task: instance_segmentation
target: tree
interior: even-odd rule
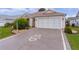
[[[20,18],[16,19],[16,21],[14,23],[13,28],[16,29],[24,29],[28,27],[29,27],[29,19],[21,18]]]

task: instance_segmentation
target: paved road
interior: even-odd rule
[[[29,30],[16,35],[8,38],[4,40],[4,38],[1,42],[0,40],[0,49],[5,50],[63,50],[64,49],[63,44],[61,33],[61,31],[56,29],[38,29],[34,28]]]

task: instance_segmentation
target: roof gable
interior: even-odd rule
[[[45,10],[47,11],[43,11],[34,13],[28,15],[27,17],[41,17],[54,16],[65,16],[66,14],[54,11],[50,10]]]

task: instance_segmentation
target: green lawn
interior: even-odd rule
[[[4,28],[6,27],[0,27],[0,39],[7,37],[11,35],[12,35],[11,28],[9,27]]]
[[[74,50],[79,50],[79,34],[66,34],[69,42],[71,46],[71,49]],[[79,33],[79,27],[70,27],[73,29],[77,30]]]

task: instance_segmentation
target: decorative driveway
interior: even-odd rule
[[[2,40],[0,42],[0,50],[64,50],[64,46],[63,42],[64,42],[62,37],[61,30],[53,29],[40,29],[34,28],[29,30],[18,34]]]

